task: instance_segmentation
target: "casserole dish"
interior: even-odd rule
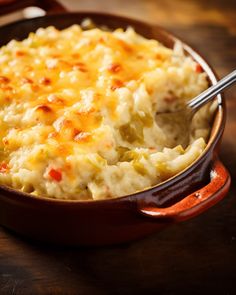
[[[220,94],[217,98],[218,106],[212,126],[211,134],[206,148],[202,155],[189,167],[174,177],[162,183],[144,191],[114,199],[93,201],[59,200],[32,196],[6,187],[0,187],[0,222],[3,226],[28,237],[48,242],[73,245],[99,245],[119,243],[133,240],[144,236],[175,222],[188,219],[199,214],[216,203],[226,195],[230,182],[230,176],[217,157],[219,144],[223,132],[225,121],[225,106],[223,98]],[[31,32],[38,28],[53,25],[58,29],[62,29],[76,23],[81,23],[84,18],[91,18],[97,26],[105,25],[111,29],[119,27],[125,28],[131,25],[140,34],[148,38],[158,39],[166,46],[172,48],[177,39],[173,35],[158,27],[122,17],[107,14],[91,13],[75,13],[54,14],[32,19],[19,21],[0,28],[1,46],[13,39],[23,40]],[[62,7],[54,1],[35,3],[35,1],[22,1],[11,3],[1,9],[1,12],[7,12],[33,4],[37,4],[46,10],[52,11],[54,7],[56,12],[62,11]],[[183,44],[184,49],[202,68],[208,75],[209,83],[215,83],[217,78],[206,61],[187,45]]]

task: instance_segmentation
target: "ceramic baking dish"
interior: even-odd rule
[[[227,171],[218,158],[218,150],[225,123],[226,115],[224,99],[221,94],[217,98],[218,105],[212,125],[211,135],[204,153],[189,167],[171,179],[142,192],[114,199],[95,201],[64,201],[42,197],[36,197],[8,188],[0,187],[0,224],[24,236],[51,243],[74,245],[101,245],[125,242],[141,238],[166,226],[198,215],[222,199],[228,191],[230,183],[230,177]],[[8,1],[9,3],[1,7],[1,14],[34,4],[41,6],[45,9],[56,13],[32,19],[18,21],[4,26],[0,28],[0,45],[4,45],[12,39],[23,39],[31,32],[38,28],[53,25],[59,29],[64,28],[76,23],[80,24],[83,19],[88,18],[92,19],[98,26],[105,25],[111,29],[122,27],[132,26],[140,34],[148,38],[159,39],[166,47],[172,47],[177,38],[160,27],[135,20],[103,13],[80,12],[74,13],[65,12],[61,14],[63,7],[54,1],[16,1]],[[207,74],[210,84],[215,83],[217,79],[212,69],[204,59],[189,46],[183,43],[185,51],[196,60]]]

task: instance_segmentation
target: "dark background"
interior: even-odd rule
[[[0,227],[0,294],[146,294],[236,294],[236,117],[236,87],[226,93],[228,113],[228,118],[221,149],[221,158],[230,171],[232,178],[231,190],[226,198],[218,204],[203,214],[189,221],[168,228],[143,240],[120,246],[100,248],[63,248],[41,245],[21,239]],[[61,0],[69,10],[79,10],[106,11],[155,23],[165,27],[200,51],[209,61],[221,77],[236,68],[236,1],[176,0],[118,0],[114,1],[104,0],[89,0],[83,1]],[[1,24],[13,18],[4,16],[0,20]],[[19,13],[12,17],[20,17]]]

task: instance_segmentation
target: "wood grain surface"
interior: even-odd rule
[[[226,93],[228,113],[228,117],[221,150],[221,158],[230,171],[232,178],[232,185],[228,196],[218,204],[200,216],[189,221],[168,228],[143,240],[125,245],[101,248],[65,248],[42,245],[21,238],[0,227],[0,294],[176,294],[236,294],[236,86]],[[104,0],[90,0],[84,1],[60,0],[69,10],[82,10],[107,11],[155,23],[165,27],[196,48],[208,59],[221,77],[236,68],[236,2],[227,0],[196,0],[192,1],[184,0],[116,0],[112,1]]]

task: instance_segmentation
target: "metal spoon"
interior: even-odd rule
[[[193,99],[187,102],[185,107],[179,110],[175,111],[159,112],[156,114],[156,118],[157,124],[163,128],[165,132],[169,132],[171,134],[173,127],[178,128],[177,134],[181,137],[179,138],[174,138],[174,142],[178,141],[180,143],[185,147],[189,144],[190,131],[190,127],[192,119],[195,113],[204,105],[214,98],[218,94],[222,92],[236,82],[236,70],[235,70],[229,74],[210,87]]]

